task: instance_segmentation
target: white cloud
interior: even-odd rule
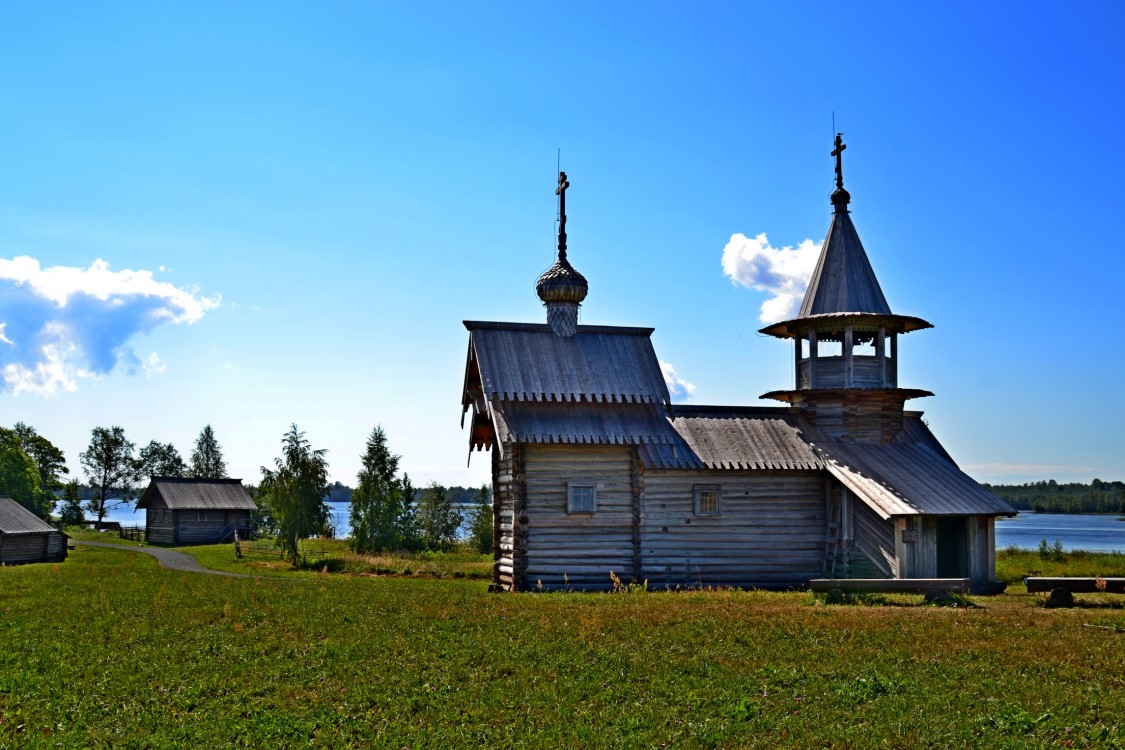
[[[795,317],[819,255],[819,247],[809,238],[794,247],[775,248],[770,245],[764,232],[751,239],[740,233],[733,234],[723,250],[722,259],[723,272],[736,284],[773,295],[760,306],[760,321],[767,324]]]
[[[163,323],[194,323],[220,304],[220,296],[209,298],[155,279],[150,271],[112,271],[104,260],[96,260],[88,269],[62,266],[43,268],[35,258],[24,256],[0,260],[0,337],[8,346],[0,347],[0,390],[44,396],[77,389],[79,380],[104,375],[120,364],[130,374],[142,367],[149,375],[163,373],[164,365],[154,353],[143,362],[133,353],[130,341],[138,334],[147,333]]]
[[[148,377],[155,375],[163,375],[166,370],[166,366],[162,361],[157,353],[153,352],[143,361],[143,369]]]
[[[695,385],[679,377],[673,365],[663,361],[659,361],[659,365],[673,402],[680,403],[686,402],[694,394],[696,389]]]

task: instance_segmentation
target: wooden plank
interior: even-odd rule
[[[809,368],[809,376],[810,388],[815,388],[820,387],[818,379],[818,363],[819,359],[818,342],[818,333],[814,330],[809,332],[809,342],[810,349]]]
[[[930,590],[941,590],[964,594],[969,592],[971,583],[970,578],[860,579],[813,579],[808,583],[811,590],[821,592],[837,589],[844,591],[858,591],[888,593],[924,593]]]
[[[1024,579],[1028,593],[1047,593],[1059,587],[1068,590],[1072,593],[1102,593],[1103,591],[1097,587],[1097,579],[1084,577],[1028,577]],[[1104,593],[1125,593],[1125,578],[1104,578],[1105,586]]]

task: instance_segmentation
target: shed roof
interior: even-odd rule
[[[54,528],[23,506],[10,497],[0,497],[0,533],[9,534],[19,534],[53,532]]]
[[[829,471],[884,518],[907,515],[1015,515],[1014,509],[959,469],[955,463],[926,442],[906,441],[887,444],[871,444],[832,442],[817,445]]]
[[[574,337],[559,337],[545,324],[529,324],[464,321],[470,333],[469,356],[463,405],[466,410],[472,401],[470,375],[478,367],[483,396],[489,400],[518,401],[576,401],[661,404],[670,403],[667,387],[649,337],[654,329],[606,326],[579,326]]]
[[[137,509],[146,508],[158,494],[170,510],[254,510],[257,506],[239,479],[200,479],[155,477],[137,502]]]

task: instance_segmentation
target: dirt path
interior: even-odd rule
[[[255,576],[211,569],[203,567],[191,556],[185,553],[170,549],[155,547],[136,547],[104,542],[74,540],[75,544],[90,546],[109,548],[142,553],[156,558],[162,567],[167,569],[185,572],[209,574],[237,578],[257,578]]]

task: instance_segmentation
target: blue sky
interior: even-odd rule
[[[543,321],[533,282],[554,260],[556,151],[573,184],[567,198],[570,259],[591,282],[582,322],[654,326],[657,355],[694,388],[692,403],[745,404],[792,382],[789,344],[757,334],[763,304],[800,279],[785,248],[822,240],[830,219],[832,117],[848,143],[844,167],[855,222],[892,309],[936,324],[902,340],[900,382],[938,395],[914,402],[960,465],[981,481],[1125,479],[1125,406],[1114,395],[1124,370],[1121,231],[1125,166],[1125,11],[1118,3],[921,4],[587,3],[270,3],[4,3],[0,13],[0,336],[0,423],[28,422],[65,450],[73,471],[93,427],[118,424],[135,443],[172,442],[186,455],[203,424],[213,425],[234,475],[256,481],[292,421],[328,453],[333,479],[353,483],[364,438],[379,423],[416,483],[478,484],[488,479],[486,454],[465,469],[467,437],[458,427],[467,320]],[[745,287],[724,273],[723,253],[735,234],[750,238],[757,254],[740,266]]]

